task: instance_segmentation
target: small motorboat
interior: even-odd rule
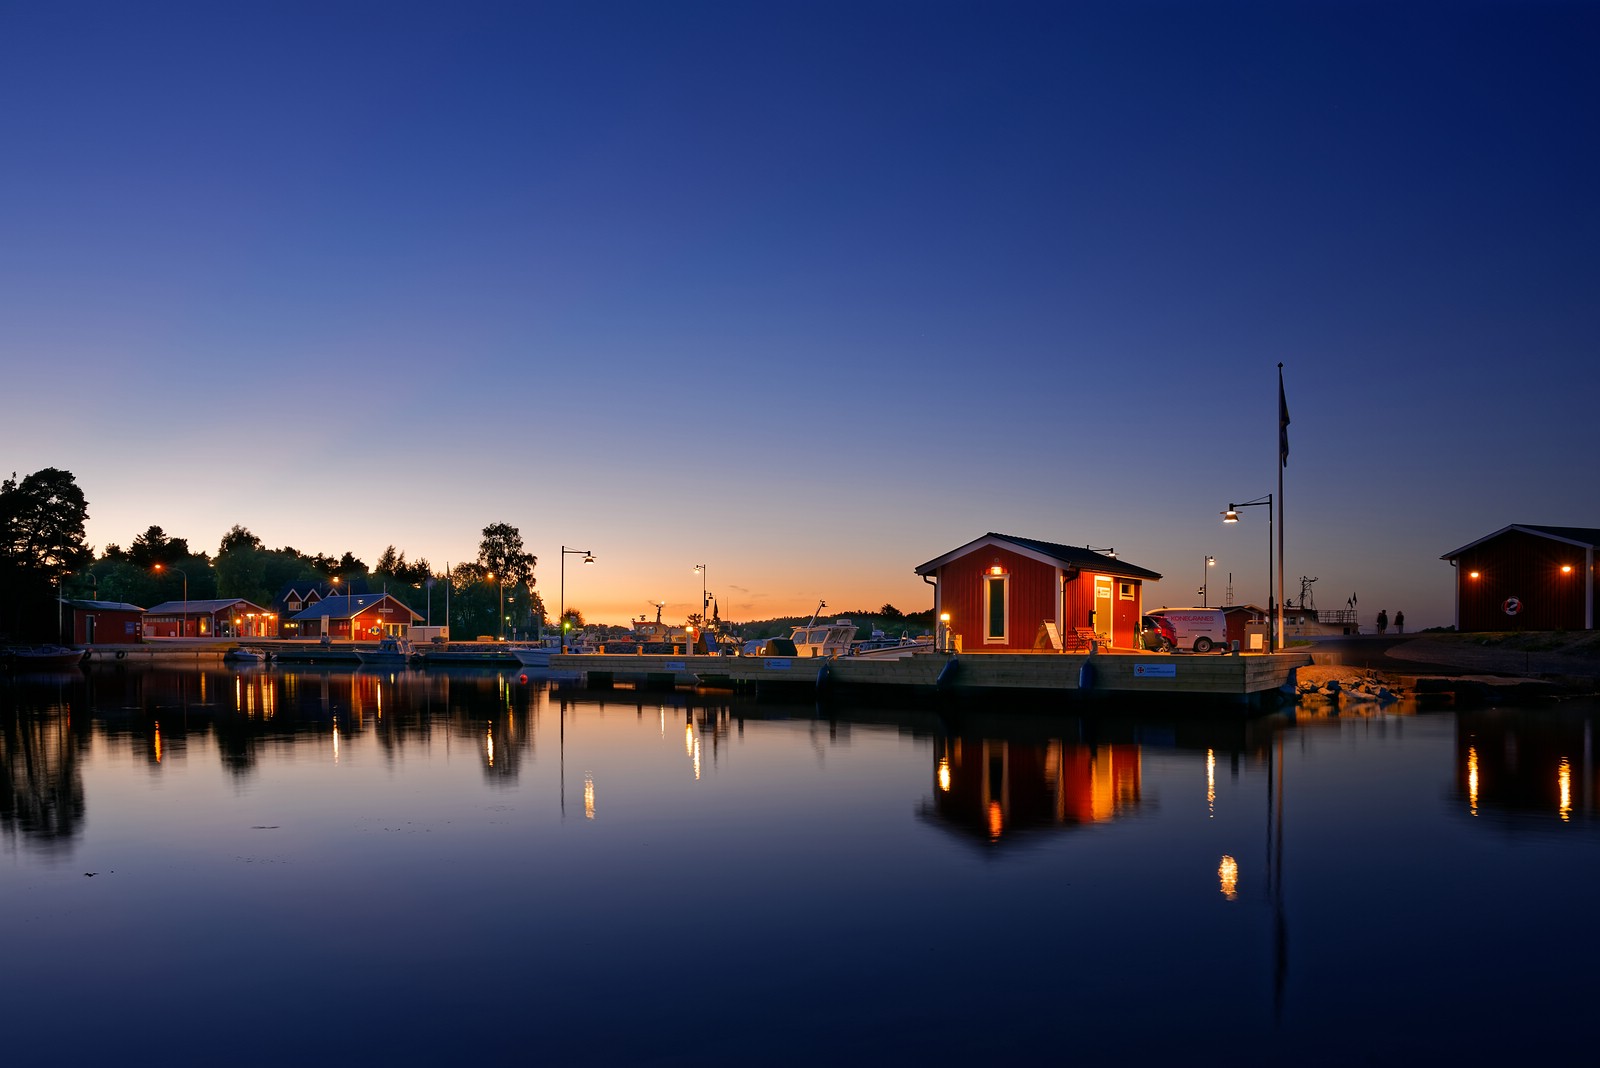
[[[376,649],[354,649],[355,654],[363,666],[404,666],[409,664],[415,654],[411,640],[390,636],[382,639]]]
[[[87,650],[54,645],[12,647],[0,654],[0,658],[11,671],[52,671],[80,666],[87,654]]]
[[[234,663],[264,663],[270,660],[270,655],[263,650],[254,647],[240,646],[227,650],[223,655],[223,661]]]

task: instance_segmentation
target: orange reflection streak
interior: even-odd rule
[[[1004,827],[1004,819],[1001,804],[997,801],[990,801],[987,807],[988,829],[991,841],[997,840],[1001,837]]]
[[[1478,815],[1479,771],[1478,755],[1475,747],[1469,747],[1467,762],[1468,775],[1467,780],[1470,813],[1474,816]]]
[[[340,753],[340,733],[336,722],[332,729],[333,749],[333,757],[335,764],[339,763]]]
[[[492,734],[492,726],[486,728],[485,743],[485,749],[488,766],[493,767],[494,763],[494,740]]]
[[[1215,772],[1216,762],[1214,750],[1208,748],[1206,759],[1208,816],[1214,818],[1216,793],[1215,786]]]
[[[686,722],[685,727],[685,751],[687,756],[694,756],[694,735],[692,725]]]
[[[1218,872],[1220,891],[1227,900],[1236,900],[1237,896],[1238,874],[1238,862],[1230,855],[1224,855],[1219,865]]]
[[[939,762],[937,774],[939,787],[941,792],[948,793],[951,789],[951,771],[948,757],[942,757]]]
[[[1572,808],[1571,785],[1572,770],[1569,760],[1563,756],[1558,769],[1559,809],[1560,818],[1563,822],[1570,821]]]
[[[159,764],[162,759],[162,742],[159,724],[158,722],[154,724],[154,737],[153,741],[154,751],[154,759]]]
[[[585,818],[591,820],[595,819],[595,789],[592,774],[586,773],[584,783],[584,796]]]
[[[693,745],[693,761],[694,777],[696,781],[700,781],[702,768],[701,761],[701,746],[697,738]]]

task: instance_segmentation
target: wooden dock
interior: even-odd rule
[[[592,687],[623,682],[656,686],[698,685],[825,692],[854,691],[971,695],[1003,692],[1088,697],[1188,697],[1256,704],[1293,680],[1295,669],[1312,664],[1310,654],[1297,652],[1205,655],[1122,652],[1085,654],[1041,653],[926,653],[895,659],[849,658],[666,656],[599,654],[558,654],[551,657],[551,671],[580,674]]]

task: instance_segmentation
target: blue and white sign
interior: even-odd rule
[[[1135,663],[1134,668],[1134,678],[1176,678],[1176,663]]]
[[[791,658],[764,658],[763,663],[764,670],[789,670],[791,666]]]

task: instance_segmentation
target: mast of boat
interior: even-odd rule
[[[820,600],[816,610],[815,609],[807,626],[808,629],[815,624],[816,619],[821,610],[827,606],[825,600]]]

